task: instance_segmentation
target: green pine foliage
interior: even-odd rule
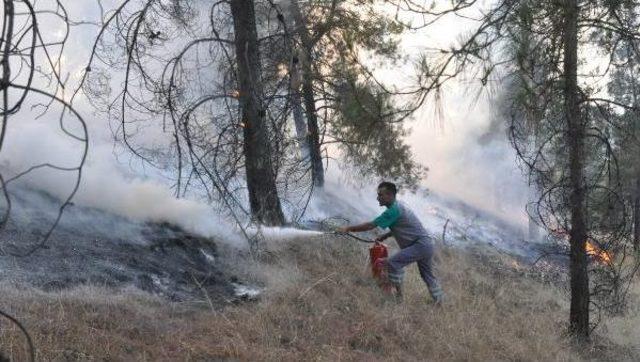
[[[427,169],[415,161],[411,148],[404,139],[408,132],[402,121],[398,121],[398,111],[392,103],[392,96],[371,82],[355,80],[355,76],[352,74],[345,77],[344,81],[336,85],[335,116],[332,120],[331,128],[338,140],[347,162],[352,163],[361,174],[367,176],[378,176],[382,178],[395,180],[405,187],[414,188],[425,174]]]

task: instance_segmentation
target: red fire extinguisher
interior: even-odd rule
[[[388,257],[388,248],[385,244],[380,242],[376,242],[369,250],[370,261],[372,273],[378,284],[386,293],[391,293],[392,287],[388,280],[385,265],[386,258]]]

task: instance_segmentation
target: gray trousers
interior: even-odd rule
[[[387,259],[387,263],[388,277],[390,282],[396,285],[401,285],[404,274],[404,267],[414,262],[417,263],[420,275],[422,279],[426,284],[430,293],[434,300],[440,300],[444,294],[442,289],[434,273],[433,259],[434,251],[433,243],[428,239],[420,239],[409,246],[399,251]]]

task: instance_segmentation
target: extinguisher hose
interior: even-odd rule
[[[348,223],[349,221],[348,219],[338,216],[331,217],[320,220],[315,222],[327,231],[327,229],[332,230],[323,233],[327,235],[345,236],[360,242],[367,243],[375,243],[375,241],[357,236],[351,233],[337,232],[339,231],[335,230],[337,226],[336,223],[338,224]]]
[[[360,242],[367,243],[373,243],[376,241],[370,239],[362,238],[351,233],[346,233],[334,231],[327,234],[339,235],[337,236],[344,236],[349,237]]]

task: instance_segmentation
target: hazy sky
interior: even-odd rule
[[[448,82],[444,88],[440,102],[434,102],[432,97],[419,112],[410,124],[412,131],[408,139],[419,161],[431,169],[424,183],[430,189],[455,196],[475,205],[519,221],[525,221],[524,206],[527,202],[528,190],[526,180],[517,166],[515,153],[509,144],[505,134],[494,135],[492,142],[483,145],[479,144],[479,137],[489,130],[490,122],[496,121],[492,101],[500,92],[500,84],[491,83],[489,87],[482,88],[479,80],[466,77]],[[473,30],[476,23],[454,16],[448,16],[427,28],[403,35],[401,46],[402,52],[408,55],[410,60],[408,66],[386,69],[378,73],[386,82],[402,86],[414,72],[410,61],[429,48],[448,48],[466,33]],[[477,9],[468,10],[467,15],[474,15]],[[490,2],[480,2],[485,5]]]

